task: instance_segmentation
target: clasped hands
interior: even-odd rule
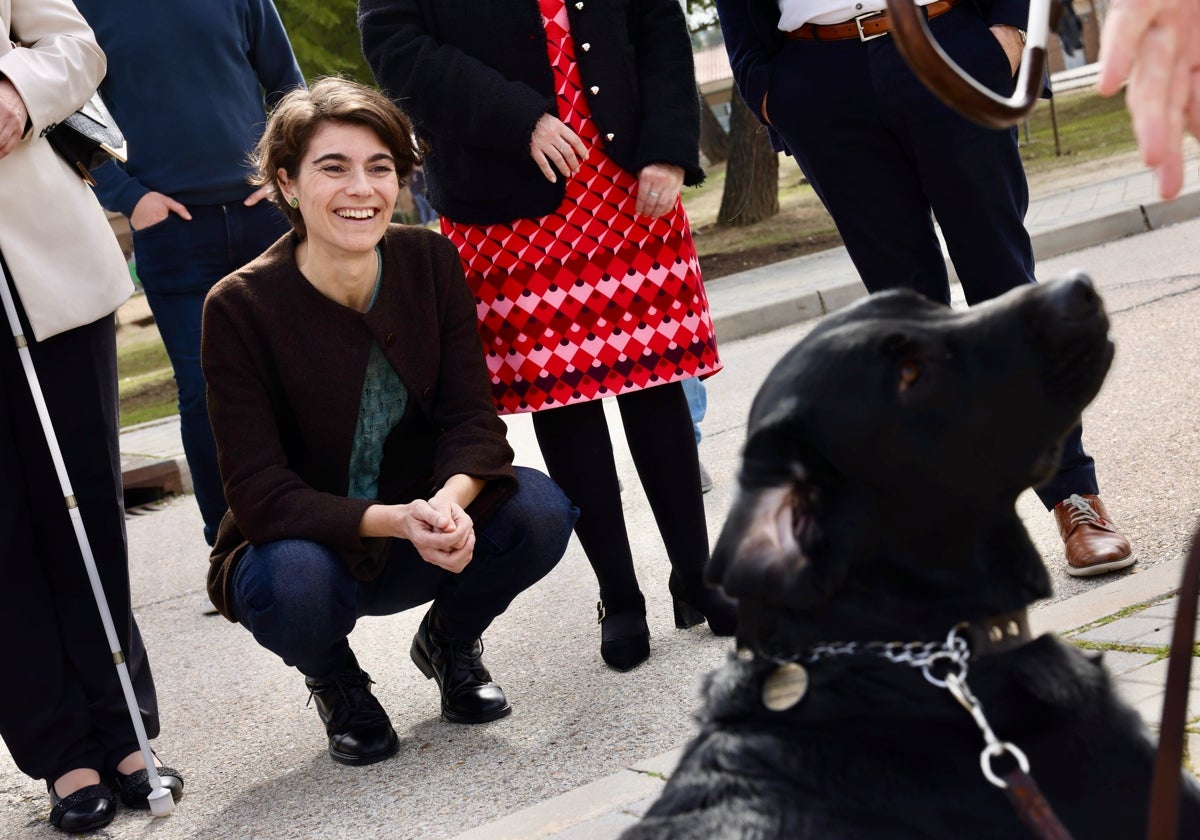
[[[472,520],[458,503],[436,496],[428,500],[419,499],[410,503],[384,506],[379,504],[373,508],[383,508],[389,524],[388,535],[409,540],[424,561],[456,574],[462,571],[471,561],[476,539]]]
[[[473,521],[464,509],[482,490],[485,482],[463,475],[455,475],[450,478],[443,487],[428,500],[418,499],[408,503],[387,505],[379,504],[371,505],[363,515],[359,533],[365,537],[387,536],[409,540],[424,561],[456,574],[462,571],[471,561],[476,540]]]

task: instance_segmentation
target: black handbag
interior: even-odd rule
[[[112,158],[122,163],[127,160],[126,141],[115,121],[100,98],[99,93],[95,93],[81,108],[60,122],[49,127],[42,133],[62,158],[79,172],[84,181],[95,187],[95,181],[89,172]]]

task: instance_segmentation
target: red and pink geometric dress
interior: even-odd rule
[[[560,118],[583,139],[589,154],[579,171],[567,181],[565,198],[556,212],[538,219],[519,219],[510,224],[465,225],[442,218],[442,231],[457,246],[470,287],[477,298],[478,320],[496,405],[501,414],[535,411],[606,397],[715,372],[722,368],[688,219],[680,203],[656,220],[636,214],[637,180],[606,156],[583,92],[563,0],[539,0],[547,35],[549,59],[555,74]]]

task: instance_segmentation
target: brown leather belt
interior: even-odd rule
[[[807,23],[798,28],[785,33],[787,38],[798,40],[828,41],[833,40],[857,39],[865,42],[886,35],[891,29],[891,23],[886,11],[881,10],[860,15],[844,23],[826,25]],[[945,13],[955,6],[960,0],[936,0],[930,4],[923,6],[927,19],[932,19]]]

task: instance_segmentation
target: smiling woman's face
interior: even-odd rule
[[[394,159],[387,147],[370,128],[355,124],[327,123],[315,132],[293,180],[281,169],[277,174],[280,188],[286,199],[298,198],[310,247],[322,250],[358,254],[372,250],[382,238],[392,216],[400,188]]]

